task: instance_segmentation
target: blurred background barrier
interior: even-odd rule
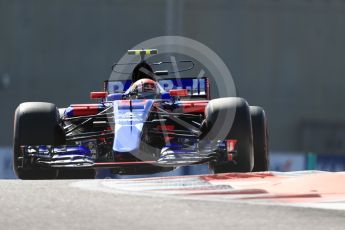
[[[12,150],[9,146],[8,148],[0,148],[0,179],[12,179],[17,177],[14,174],[12,167]]]

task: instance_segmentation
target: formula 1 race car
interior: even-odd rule
[[[164,70],[154,71],[153,66],[161,63],[151,63],[145,60],[145,55],[157,54],[157,50],[129,50],[128,54],[140,55],[141,59],[130,73],[130,80],[108,80],[104,82],[104,92],[91,92],[90,97],[100,102],[93,104],[72,104],[66,108],[57,108],[54,104],[43,102],[26,102],[19,105],[15,112],[14,125],[14,142],[13,165],[16,175],[21,179],[94,178],[97,167],[109,168],[113,174],[147,174],[168,171],[180,166],[200,164],[208,164],[213,173],[266,171],[268,167],[268,146],[267,123],[264,110],[260,107],[250,106],[243,98],[233,97],[219,98],[210,100],[209,78],[182,78],[178,79],[168,78],[170,72]],[[113,72],[116,67],[119,63],[113,65]]]

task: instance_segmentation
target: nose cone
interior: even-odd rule
[[[113,101],[114,108],[115,130],[113,148],[113,152],[119,152],[123,153],[125,152],[129,152],[133,154],[137,154],[140,146],[141,134],[144,123],[147,119],[153,104],[153,100],[123,100],[119,101]]]

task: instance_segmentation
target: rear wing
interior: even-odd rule
[[[157,80],[161,87],[167,92],[173,89],[187,89],[189,97],[198,98],[204,98],[209,99],[209,83],[208,78],[204,77],[205,78],[196,78],[164,79]],[[115,93],[123,93],[131,86],[132,82],[131,80],[106,80],[104,83],[104,90],[110,94]]]

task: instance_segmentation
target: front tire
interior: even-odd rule
[[[23,155],[20,146],[25,145],[63,145],[65,142],[64,132],[59,124],[60,117],[57,109],[54,104],[42,102],[26,102],[19,105],[15,111],[14,124],[13,161],[13,168],[15,173],[19,179],[52,179],[56,178],[58,172],[56,169],[42,168],[31,164]]]

